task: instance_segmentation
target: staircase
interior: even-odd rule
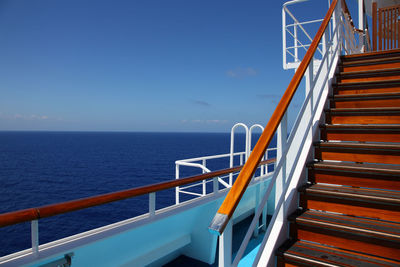
[[[299,189],[300,194],[299,209],[289,216],[290,228],[290,238],[277,252],[278,266],[400,266],[400,50],[393,50],[358,55],[342,56],[333,90],[333,96],[329,98],[329,109],[325,110],[325,124],[320,125],[320,141],[314,144],[314,161],[307,165],[308,173],[308,183]]]

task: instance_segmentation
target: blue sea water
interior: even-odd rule
[[[7,212],[61,202],[175,179],[175,160],[211,155],[229,153],[230,141],[230,133],[139,133],[117,132],[0,132],[0,213]],[[41,244],[148,212],[148,196],[143,196],[39,220],[40,243]],[[30,247],[30,222],[16,225],[0,228],[0,257]],[[173,204],[175,200],[174,189],[157,192],[157,209]],[[228,168],[228,159],[208,163],[207,167],[213,170]],[[239,134],[235,139],[235,151],[244,151],[244,134]],[[197,174],[201,171],[186,167],[181,169],[181,177]],[[252,139],[257,140],[257,134]]]

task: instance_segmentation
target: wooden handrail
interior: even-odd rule
[[[0,214],[0,227],[2,227],[24,222],[30,221],[53,216],[87,208],[101,205],[154,192],[155,192],[189,184],[227,174],[241,170],[244,165],[226,169],[225,169],[188,177],[171,181],[163,182],[125,190],[75,200],[33,208]],[[275,158],[261,161],[259,165],[269,164],[275,162]]]
[[[210,231],[220,235],[224,230],[227,224],[232,216],[255,172],[257,166],[264,154],[274,135],[274,134],[287,110],[290,103],[310,63],[328,25],[338,1],[339,0],[333,0],[330,7],[323,20],[311,44],[287,88],[270,119],[247,161],[244,166],[231,189],[213,219],[209,227]]]

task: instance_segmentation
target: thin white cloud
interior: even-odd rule
[[[251,76],[255,76],[259,73],[253,68],[249,67],[247,68],[239,68],[233,69],[226,71],[226,75],[233,78],[243,78]]]
[[[54,119],[55,120],[63,120],[60,118],[52,118],[47,115],[29,114],[23,114],[17,113],[13,114],[9,114],[1,112],[0,113],[0,117],[1,119],[14,120],[27,120],[34,121]]]
[[[211,105],[211,104],[205,101],[199,100],[192,100],[192,104],[193,103],[200,106],[206,107],[210,107]]]

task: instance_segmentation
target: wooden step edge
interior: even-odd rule
[[[399,243],[400,247],[400,238],[399,225],[392,223],[369,219],[337,214],[330,214],[317,211],[313,212],[308,211],[296,217],[294,222],[298,225],[310,226],[311,227],[323,229],[328,229],[350,235],[358,235],[370,238],[378,239]],[[314,216],[312,217],[307,217],[307,215]]]
[[[352,192],[339,191],[343,188],[336,186],[332,186],[332,188],[324,188],[312,186],[308,185],[307,187],[300,187],[299,192],[304,194],[311,195],[318,195],[322,197],[326,196],[331,197],[345,199],[364,201],[371,202],[371,201],[385,203],[395,205],[400,205],[400,198],[390,197],[389,194],[381,195],[381,196],[369,194],[364,190],[355,188],[350,188],[354,191]],[[384,193],[382,189],[382,193]],[[391,192],[386,191],[389,193]]]
[[[392,50],[376,51],[368,52],[364,53],[360,53],[349,55],[341,55],[340,58],[344,60],[350,59],[361,58],[366,58],[372,56],[390,56],[391,54],[395,54],[400,53],[400,49],[390,49]]]
[[[352,115],[354,114],[358,115],[369,114],[375,115],[396,114],[400,114],[400,108],[398,107],[374,107],[370,108],[336,108],[324,109],[324,112],[333,114],[338,113],[348,113]]]
[[[361,130],[365,129],[370,130],[400,130],[400,124],[321,124],[319,125],[320,129],[335,130],[335,129],[340,130]]]
[[[307,168],[315,170],[322,170],[343,171],[363,173],[388,174],[386,175],[400,175],[400,169],[398,166],[381,164],[369,164],[347,163],[340,163],[334,164],[322,161],[318,162],[307,164]]]
[[[396,260],[383,258],[375,255],[371,255],[324,245],[301,241],[297,241],[287,248],[289,243],[284,243],[285,247],[279,250],[280,256],[284,262],[298,266],[361,266],[365,267],[382,266],[399,266],[400,262]],[[285,266],[281,264],[280,266]]]
[[[343,100],[341,101],[350,100],[367,100],[384,99],[388,99],[390,100],[396,98],[400,98],[400,92],[388,92],[386,93],[362,93],[358,94],[338,95],[334,95],[329,97],[329,99],[337,101]]]
[[[399,150],[400,152],[400,144],[394,143],[386,144],[388,143],[360,143],[351,141],[347,142],[343,142],[337,141],[339,142],[327,141],[319,141],[314,143],[315,148],[316,147],[325,148],[349,148],[360,149],[364,149],[391,150]]]
[[[391,80],[373,81],[366,81],[352,82],[344,83],[340,82],[336,83],[333,83],[332,86],[336,88],[347,88],[352,87],[350,88],[359,87],[371,87],[382,86],[395,85],[399,85],[400,83],[400,79],[395,79]]]
[[[396,56],[385,57],[379,58],[367,59],[363,59],[351,61],[344,61],[340,62],[340,66],[345,67],[361,66],[376,65],[383,64],[400,62],[400,55],[396,55]]]
[[[384,68],[386,69],[371,70],[367,70],[349,71],[343,71],[336,74],[336,76],[340,76],[338,77],[344,79],[349,78],[345,76],[350,76],[354,77],[354,76],[358,77],[362,77],[367,76],[367,77],[376,76],[382,76],[393,75],[400,75],[400,68]]]

